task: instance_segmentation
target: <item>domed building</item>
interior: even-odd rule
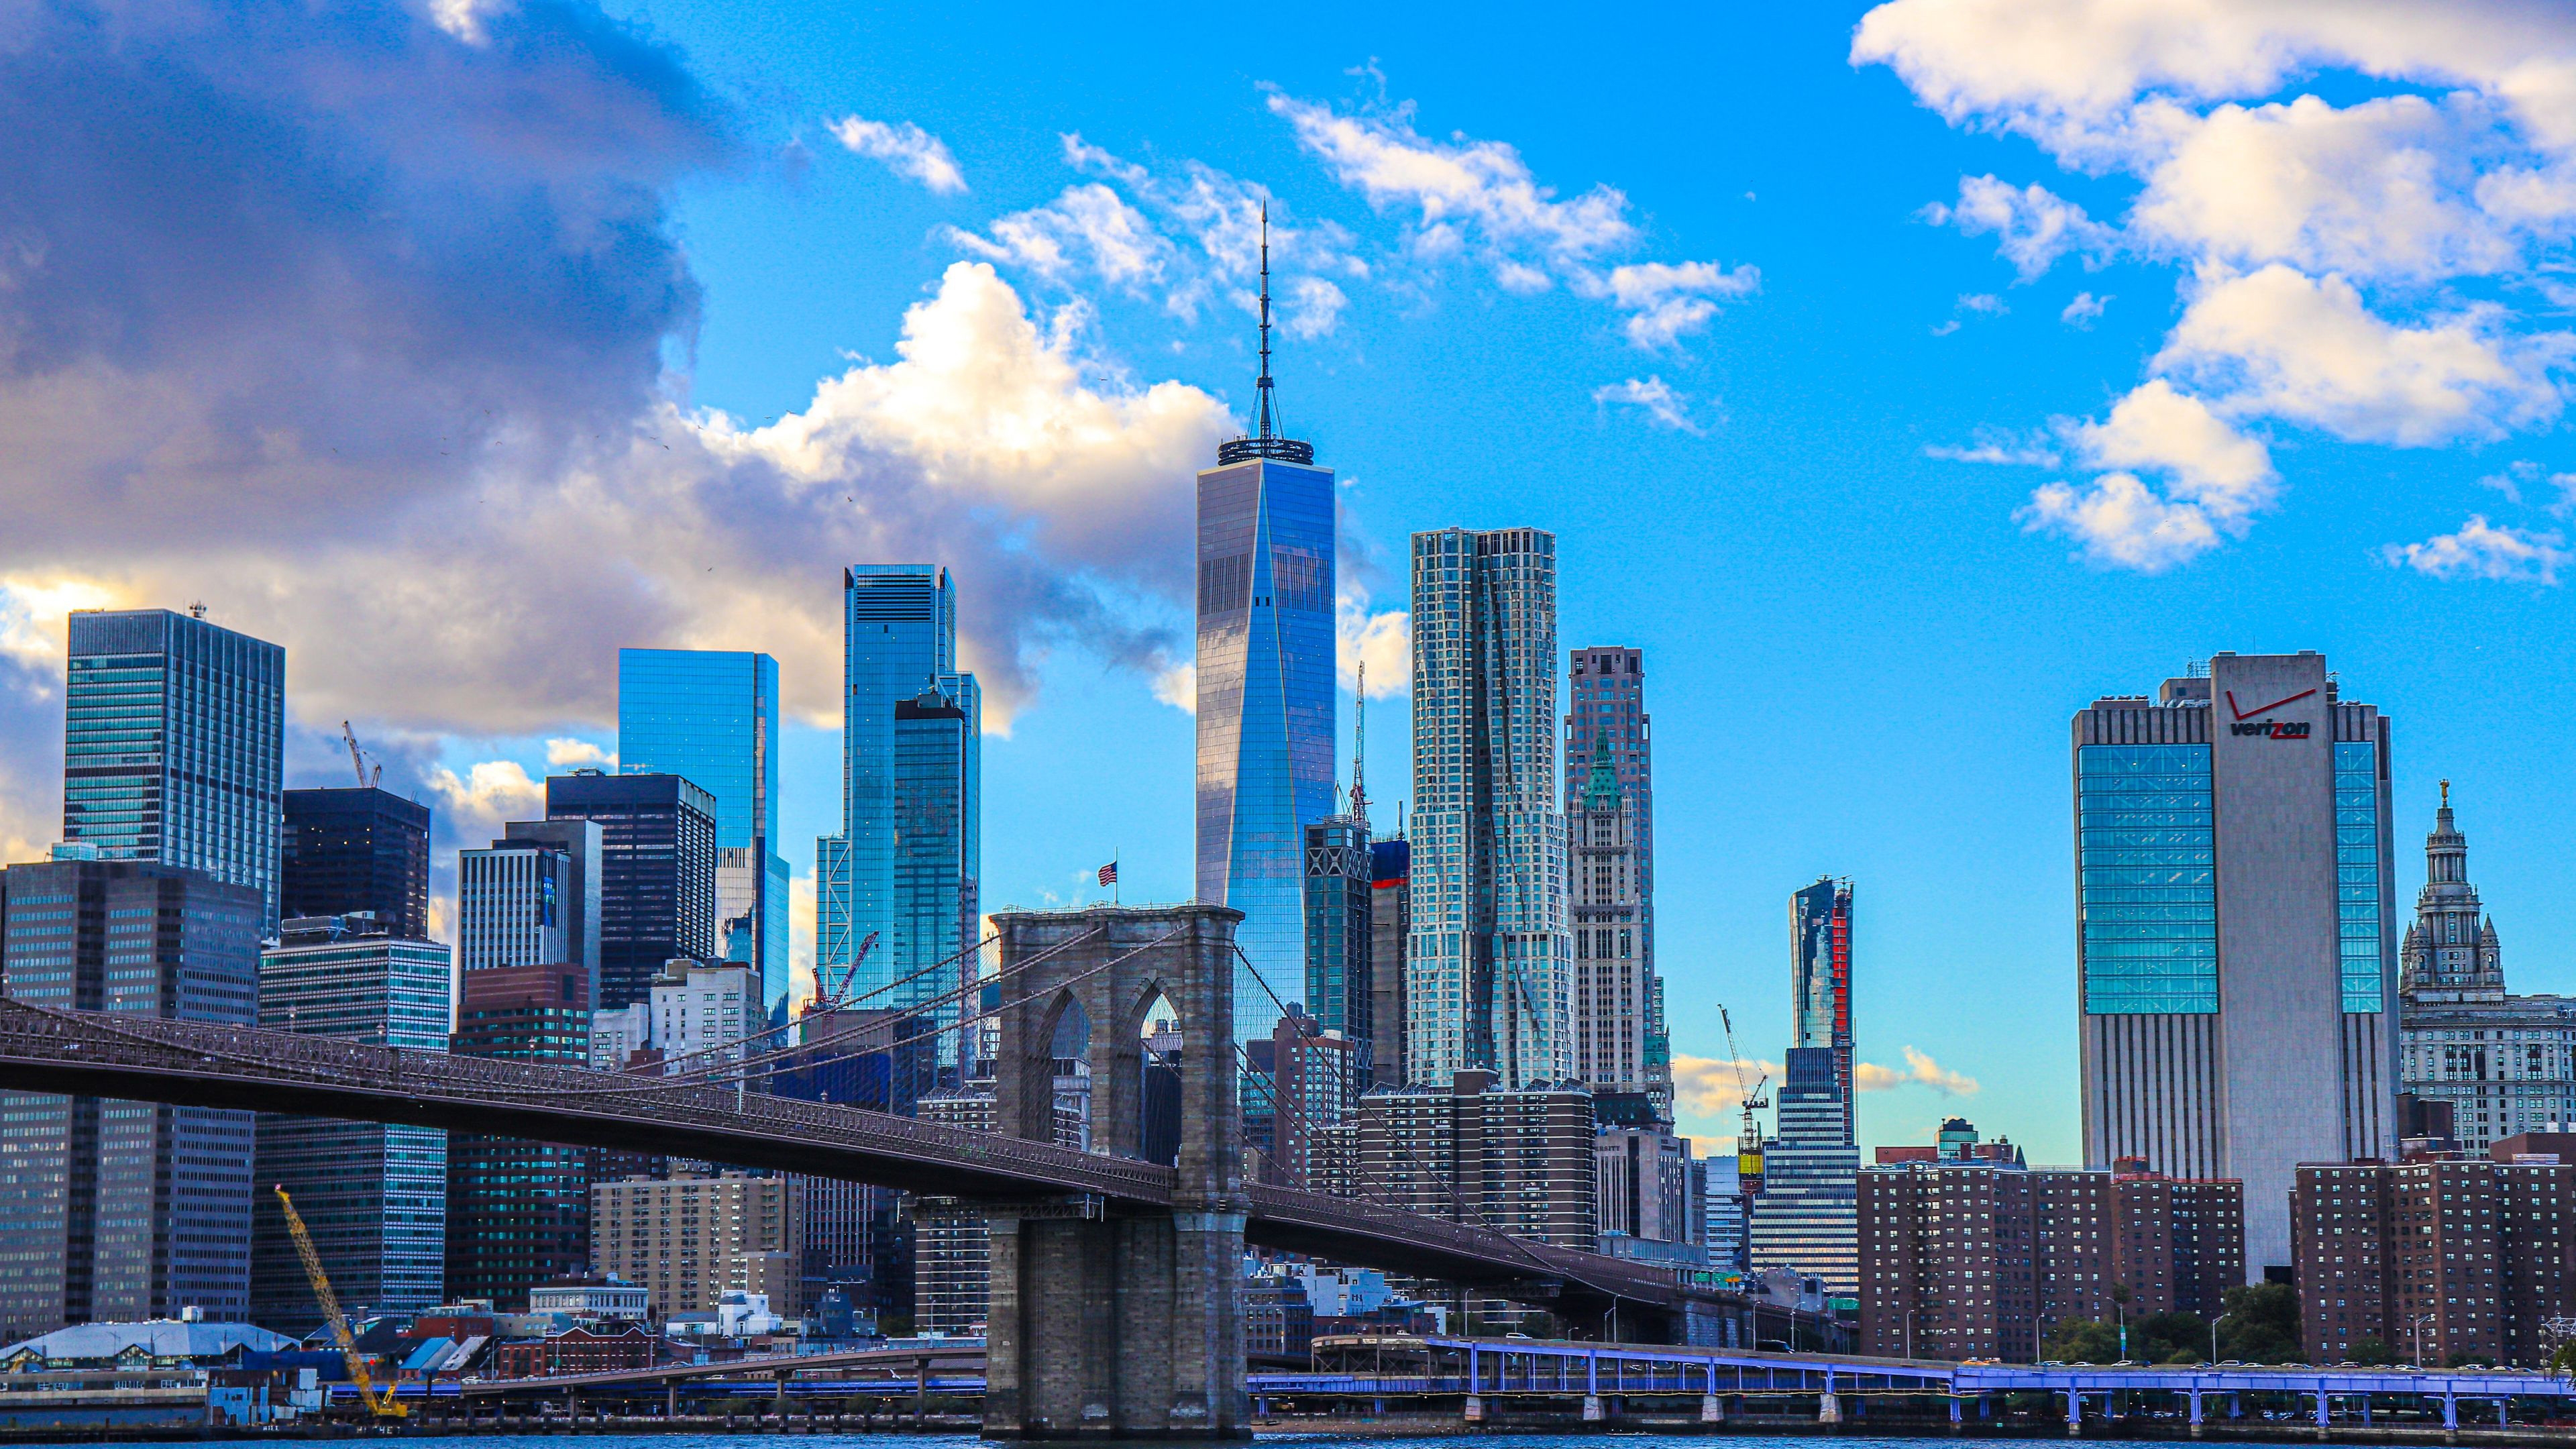
[[[2407,931],[2401,953],[2400,1010],[2401,1092],[2450,1107],[2452,1135],[2462,1146],[2481,1154],[2496,1141],[2521,1133],[2565,1131],[2576,1119],[2576,997],[2507,994],[2501,966],[2499,937],[2466,873],[2466,838],[2458,831],[2445,780],[2434,830],[2426,839],[2427,879],[2419,895],[2417,920]]]

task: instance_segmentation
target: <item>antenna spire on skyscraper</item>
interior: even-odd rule
[[[1276,414],[1273,379],[1270,368],[1270,315],[1266,200],[1260,207],[1259,275],[1258,298],[1260,367],[1257,380],[1256,431],[1252,437],[1241,437],[1219,444],[1219,462],[1221,466],[1262,458],[1311,465],[1314,452],[1312,444],[1276,435]]]

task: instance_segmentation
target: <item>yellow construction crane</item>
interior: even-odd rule
[[[1759,1095],[1767,1082],[1767,1071],[1749,1086],[1745,1083],[1744,1060],[1733,1035],[1731,1017],[1722,1004],[1721,1017],[1732,1067],[1738,1082],[1743,1118],[1738,1144],[1738,1170],[1743,1193],[1748,1197],[1758,1196],[1764,1188],[1765,1160],[1762,1140],[1755,1117],[1756,1109],[1769,1107],[1769,1098]]]
[[[367,1371],[364,1356],[358,1351],[347,1319],[336,1298],[307,1229],[282,1184],[274,1188],[300,1258],[320,1307],[325,1313],[350,1376],[370,1414],[380,1418],[407,1418],[408,1409],[387,1393],[379,1393]]]

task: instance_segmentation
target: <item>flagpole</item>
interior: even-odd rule
[[[1112,871],[1113,907],[1122,904],[1122,883],[1116,868],[1119,863],[1118,856],[1124,852],[1121,848],[1113,847]]]

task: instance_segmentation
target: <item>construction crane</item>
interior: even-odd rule
[[[359,787],[364,788],[380,783],[383,767],[381,762],[375,765],[371,773],[349,721],[343,720],[343,737],[350,754]]]
[[[1750,1086],[1745,1083],[1744,1060],[1734,1038],[1730,1015],[1721,1003],[1721,1021],[1725,1031],[1731,1066],[1738,1082],[1743,1118],[1738,1141],[1739,1175],[1744,1193],[1748,1198],[1759,1195],[1763,1188],[1764,1172],[1764,1149],[1755,1116],[1756,1110],[1770,1106],[1769,1099],[1759,1094],[1767,1082],[1767,1072],[1760,1074]]]
[[[837,1009],[847,1002],[854,987],[859,967],[879,941],[880,933],[872,930],[863,938],[847,968],[841,986],[820,1003],[821,1009]]]
[[[338,1302],[305,1225],[282,1184],[274,1187],[300,1259],[319,1305],[324,1312],[351,1379],[370,1414],[378,1418],[407,1418],[408,1409],[387,1393],[379,1393],[367,1371],[365,1359],[356,1346],[347,1318]]]

